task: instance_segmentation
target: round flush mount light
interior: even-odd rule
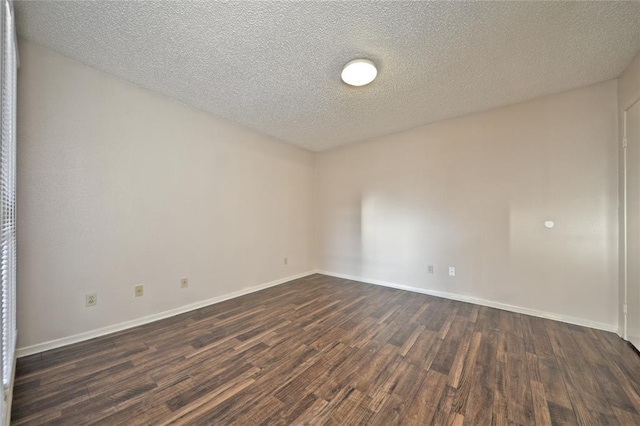
[[[544,226],[549,229],[553,228],[555,225],[554,221],[548,220],[544,222]]]
[[[353,86],[363,86],[372,82],[377,77],[377,69],[375,65],[372,61],[365,59],[356,59],[347,63],[342,70],[341,77],[344,82]]]

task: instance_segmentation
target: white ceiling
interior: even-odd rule
[[[379,2],[212,2],[19,1],[15,3],[19,35],[82,62],[257,131],[315,151],[404,130],[437,121],[616,78],[640,48],[640,2]],[[340,81],[341,68],[348,60],[360,57],[372,59],[379,67],[379,76],[370,86],[351,88]]]

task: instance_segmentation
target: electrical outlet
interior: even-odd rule
[[[142,285],[138,285],[134,287],[134,296],[137,297],[142,297],[144,294],[144,286]]]
[[[452,277],[456,275],[456,271],[455,267],[451,266],[449,268],[449,276],[453,276]]]
[[[288,265],[288,259],[286,256],[284,259],[284,265]]]
[[[428,272],[429,274],[433,274],[434,272],[434,266],[432,265],[428,265]]]
[[[93,293],[91,294],[87,294],[85,295],[86,307],[92,307],[97,305],[97,293]]]
[[[187,288],[188,286],[188,278],[181,278],[180,281],[180,287],[183,288]]]

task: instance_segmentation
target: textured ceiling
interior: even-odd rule
[[[412,128],[424,124],[616,78],[640,48],[640,2],[471,2],[213,2],[17,1],[16,6],[19,35],[75,59],[257,131],[315,151]],[[379,76],[371,85],[360,88],[348,87],[339,80],[343,64],[359,57],[369,58],[378,64]]]

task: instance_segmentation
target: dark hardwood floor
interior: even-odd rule
[[[147,325],[18,360],[12,414],[14,424],[166,424],[378,424],[474,424],[640,424],[640,357],[615,334],[490,308],[319,275],[316,275]]]

